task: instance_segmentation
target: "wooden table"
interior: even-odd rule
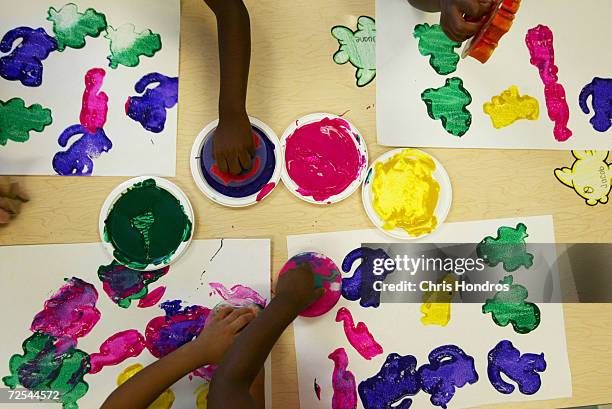
[[[376,144],[375,111],[375,82],[363,88],[355,86],[354,71],[351,65],[337,66],[331,58],[339,45],[329,32],[334,25],[354,26],[359,15],[374,16],[374,2],[365,0],[308,1],[247,0],[252,22],[253,48],[248,103],[249,113],[270,125],[279,135],[297,117],[316,111],[344,114],[357,126],[366,138],[371,159],[388,149]],[[281,186],[259,205],[246,209],[226,209],[204,198],[192,180],[189,168],[189,155],[194,138],[205,125],[217,117],[218,71],[215,17],[201,0],[182,0],[180,91],[176,183],[189,195],[197,216],[195,239],[272,237],[274,276],[287,258],[286,235],[371,228],[357,193],[336,206],[321,207],[305,204]],[[482,219],[553,214],[557,242],[612,242],[612,212],[610,206],[589,207],[571,190],[557,182],[553,174],[554,167],[572,165],[570,152],[554,151],[523,151],[431,149],[432,153],[443,163],[452,179],[454,198],[448,222]],[[0,244],[80,243],[98,241],[97,223],[99,210],[107,194],[125,178],[97,178],[24,177],[22,183],[33,199],[10,226],[0,229]],[[571,305],[564,307],[573,383],[573,398],[560,401],[502,406],[506,408],[554,408],[612,402],[612,305]],[[273,408],[299,408],[293,330],[288,329],[273,351]]]

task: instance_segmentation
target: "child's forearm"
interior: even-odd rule
[[[440,11],[440,7],[439,0],[408,0],[410,4],[412,4],[414,7],[424,11],[431,12],[438,12]]]

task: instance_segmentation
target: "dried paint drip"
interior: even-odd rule
[[[316,396],[319,401],[321,400],[321,388],[319,384],[318,385],[317,381],[315,377],[313,388]]]
[[[95,68],[88,71],[85,77],[85,89],[82,100],[82,108],[80,116],[80,123],[90,134],[94,134],[105,125],[107,119],[108,109],[108,96],[105,92],[101,92],[101,90],[106,73],[104,69],[100,68]]]
[[[324,119],[299,126],[286,138],[285,163],[288,175],[297,186],[297,192],[304,197],[311,197],[318,202],[324,202],[331,197],[341,194],[354,182],[359,179],[362,171],[366,163],[366,159],[360,152],[357,145],[361,144],[361,138],[352,132],[350,124],[342,118],[322,118]]]
[[[148,409],[170,409],[175,401],[175,395],[171,389],[167,389],[153,402],[148,406]],[[136,364],[129,366],[122,371],[117,378],[117,385],[119,386],[123,384],[143,369],[143,366],[140,364]]]
[[[434,405],[446,409],[448,404],[455,394],[457,388],[461,388],[468,384],[473,384],[477,382],[479,378],[474,365],[474,359],[457,346],[453,345],[445,345],[432,350],[428,356],[429,364],[424,364],[418,369],[418,373],[421,379],[423,391],[431,395],[430,401]]]
[[[539,118],[539,105],[538,100],[530,96],[526,95],[521,96],[517,87],[513,85],[509,89],[504,91],[498,96],[494,96],[491,101],[484,104],[483,111],[490,116],[493,126],[498,129],[508,126],[521,119],[536,120]]]
[[[416,369],[417,360],[414,356],[410,355],[403,356],[393,353],[388,355],[383,365],[378,373],[360,383],[358,389],[361,401],[365,409],[389,409],[393,408],[406,409],[410,407],[412,403],[412,399],[406,397],[415,395],[420,391],[421,385],[421,381]]]
[[[264,309],[267,304],[267,300],[254,290],[246,286],[238,284],[228,289],[220,283],[211,282],[209,284],[212,290],[231,306],[238,307],[246,307],[254,304]]]
[[[414,237],[430,233],[435,230],[438,224],[437,218],[434,213],[439,199],[440,185],[433,177],[436,167],[434,160],[429,156],[417,150],[411,149],[405,149],[383,163],[376,163],[372,183],[373,209],[383,222],[383,229],[392,230],[399,228]]]
[[[154,179],[147,179],[132,186],[117,199],[109,212],[104,224],[104,240],[111,243],[114,249],[114,258],[126,266],[135,269],[143,269],[150,265],[168,264],[181,244],[188,241],[191,237],[192,223],[179,200],[172,193],[157,185]],[[135,225],[134,221],[146,215],[152,216],[153,222]],[[146,227],[146,236],[142,233]]]
[[[364,322],[358,322],[356,326],[355,325],[350,311],[347,308],[343,307],[338,310],[335,318],[336,322],[343,322],[343,326],[345,334],[349,342],[362,357],[368,360],[383,353],[383,347],[374,339],[367,326]]]
[[[10,54],[0,57],[0,77],[10,81],[20,81],[22,85],[29,87],[37,87],[41,85],[43,80],[43,62],[50,54],[58,49],[57,41],[53,37],[49,36],[43,28],[34,29],[29,27],[17,27],[7,32],[2,38],[0,42],[0,52]]]
[[[586,85],[582,90],[579,97],[580,107],[585,114],[590,114],[588,103],[590,97],[594,114],[590,121],[594,129],[599,132],[607,132],[612,126],[612,79],[602,78],[595,77],[592,82]]]
[[[440,75],[447,75],[455,71],[461,56],[454,50],[461,47],[461,43],[450,40],[438,24],[432,25],[425,23],[416,26],[414,30],[413,37],[419,40],[418,48],[421,55],[430,57],[429,62],[432,68]]]
[[[135,121],[140,123],[145,130],[155,133],[161,133],[165,128],[167,116],[167,110],[171,109],[178,103],[179,85],[179,81],[178,77],[168,77],[159,73],[150,73],[141,78],[135,85],[134,89],[140,95],[128,97],[125,107],[125,112],[128,117]]]
[[[511,342],[507,340],[502,340],[488,353],[488,367],[487,371],[489,380],[496,390],[504,394],[509,394],[514,391],[515,386],[505,381],[501,374],[503,374],[517,384],[521,393],[527,395],[535,394],[541,388],[541,379],[539,373],[545,371],[547,366],[543,353],[539,354],[527,353],[521,355],[521,352],[513,346]]]
[[[148,295],[148,285],[153,283],[169,272],[169,267],[147,272],[134,270],[113,261],[110,265],[98,267],[98,276],[102,283],[103,289],[112,301],[122,308],[128,308],[133,300],[144,300]],[[158,302],[154,300],[153,304]]]
[[[305,317],[315,317],[323,315],[332,309],[337,303],[341,295],[341,286],[342,278],[339,269],[331,259],[321,254],[312,252],[308,252],[299,254],[291,258],[283,267],[279,273],[280,276],[305,264],[309,265],[314,275],[315,287],[324,289],[323,295],[298,315]]]
[[[252,168],[243,172],[238,175],[232,175],[221,171],[213,157],[213,130],[205,137],[205,141],[201,151],[200,160],[200,165],[204,178],[211,188],[223,195],[234,198],[242,198],[257,194],[260,201],[273,189],[274,185],[269,186],[276,166],[275,145],[266,135],[264,131],[253,125],[252,126],[253,136],[256,150],[252,162]],[[262,193],[266,188],[268,192]]]
[[[25,102],[19,98],[13,98],[6,102],[0,101],[0,146],[5,146],[9,140],[19,143],[23,143],[29,140],[31,131],[41,132],[53,122],[51,110],[44,108],[39,104],[35,104],[28,107],[25,106]]]
[[[558,180],[565,185],[573,189],[581,197],[585,200],[587,205],[594,206],[600,203],[605,205],[609,201],[608,197],[612,189],[612,164],[608,164],[606,161],[609,155],[608,151],[587,150],[583,151],[573,150],[572,154],[576,160],[571,168],[565,167],[555,169],[555,175]]]
[[[145,339],[138,331],[133,329],[116,333],[103,342],[99,348],[100,352],[91,354],[90,361],[91,368],[89,374],[96,374],[106,366],[116,365],[131,357],[139,356],[145,347]]]
[[[138,308],[147,308],[155,305],[161,300],[165,293],[166,287],[162,286],[155,289],[148,294],[143,298],[139,300],[138,305],[137,303]]]
[[[428,325],[447,326],[451,318],[451,302],[454,296],[454,291],[427,291],[423,296],[423,303],[420,308],[420,311],[423,315],[420,320],[423,325]],[[438,281],[438,284],[442,284],[451,285],[454,289],[456,280],[454,274],[449,273]]]
[[[526,301],[528,295],[528,291],[524,286],[513,283],[513,276],[507,276],[499,283],[510,287],[508,291],[500,291],[496,293],[493,299],[487,299],[485,303],[482,307],[482,312],[486,314],[491,312],[494,323],[499,326],[504,327],[511,323],[515,332],[522,334],[530,333],[538,327],[540,323],[540,310],[536,304]]]
[[[357,406],[357,395],[355,378],[352,372],[347,369],[348,365],[348,357],[344,348],[338,348],[327,357],[334,362],[334,368],[332,376],[332,386],[333,390],[332,403],[332,409],[355,409]]]
[[[570,114],[564,87],[558,83],[558,68],[555,64],[555,54],[553,42],[553,33],[549,27],[543,25],[539,25],[529,30],[526,36],[526,43],[531,56],[531,64],[538,68],[540,75],[545,87],[544,91],[549,118],[555,123],[554,131],[554,135],[557,141],[562,142],[567,140],[572,136],[572,132],[567,126]]]
[[[431,88],[427,89],[421,94],[421,98],[427,107],[428,115],[435,120],[441,120],[443,126],[446,131],[451,134],[460,137],[464,135],[470,128],[472,121],[472,114],[466,107],[472,103],[472,98],[469,92],[463,87],[463,81],[459,78],[455,77],[446,80],[445,85],[440,88]]]
[[[380,304],[380,292],[374,290],[374,282],[378,281],[383,282],[387,275],[395,272],[395,265],[393,261],[391,268],[386,261],[389,260],[394,261],[381,249],[373,249],[366,247],[361,247],[353,250],[346,255],[342,264],[342,269],[345,273],[349,273],[356,261],[361,260],[361,262],[351,277],[343,278],[341,290],[342,296],[348,300],[353,301],[359,300],[359,304],[363,307],[372,307],[377,308]],[[374,264],[375,260],[383,260],[382,265],[383,271],[376,274],[374,272]]]
[[[529,235],[527,233],[527,228],[523,223],[519,223],[515,228],[504,226],[500,227],[497,231],[497,237],[486,236],[477,246],[477,253],[478,257],[482,258],[487,265],[493,267],[502,262],[505,272],[511,272],[515,271],[521,267],[528,269],[533,265],[533,255],[527,252],[527,248],[525,240]]]
[[[64,51],[66,47],[81,49],[86,45],[86,37],[89,36],[95,38],[107,29],[107,23],[105,15],[92,8],[88,8],[85,12],[79,13],[77,5],[72,3],[68,3],[58,10],[53,7],[49,7],[47,20],[53,22],[53,32],[58,44],[58,51]]]

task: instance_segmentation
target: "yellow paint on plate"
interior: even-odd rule
[[[374,210],[383,222],[383,229],[387,230],[402,229],[410,235],[415,237],[430,233],[437,227],[438,221],[434,214],[439,198],[440,186],[433,176],[436,166],[435,162],[429,155],[414,149],[404,149],[383,163],[379,162],[375,165],[372,186],[373,201],[372,205]]]
[[[494,96],[491,101],[484,104],[483,108],[484,112],[490,116],[494,127],[498,129],[508,126],[520,119],[537,120],[539,117],[539,104],[537,99],[527,95],[520,96],[518,86],[512,86],[504,91],[498,96]]]
[[[207,409],[207,401],[209,389],[209,385],[210,384],[206,383],[201,385],[195,390],[196,395],[197,393],[196,400],[196,405],[197,409]]]
[[[452,291],[443,291],[447,289],[445,288],[438,291],[429,291],[424,294],[422,303],[420,310],[423,315],[420,320],[423,325],[431,325],[446,326],[449,322],[451,318],[451,302],[454,295],[454,289],[456,280],[453,274],[449,273],[440,280],[438,281],[438,285],[444,284],[447,288],[449,285]]]
[[[148,406],[148,409],[167,409],[171,408],[175,399],[175,396],[171,389],[168,389],[160,395],[152,404]],[[143,369],[143,365],[137,363],[126,368],[118,375],[117,380],[117,385],[121,385],[127,381],[137,373]]]

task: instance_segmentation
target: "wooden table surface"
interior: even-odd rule
[[[376,144],[375,111],[375,81],[362,89],[355,85],[354,68],[348,64],[339,67],[331,59],[339,44],[329,34],[333,25],[354,26],[359,15],[374,16],[374,2],[364,0],[307,1],[247,0],[252,22],[253,48],[248,101],[249,113],[267,123],[280,135],[292,120],[309,113],[320,111],[346,115],[366,137],[371,159],[388,149]],[[204,198],[192,180],[189,168],[189,154],[193,140],[200,130],[217,116],[218,75],[216,29],[214,17],[201,0],[182,0],[180,91],[176,183],[189,195],[197,216],[195,239],[271,237],[274,276],[287,258],[286,235],[347,230],[372,227],[361,206],[360,195],[356,194],[338,205],[319,207],[302,202],[280,186],[263,202],[248,209],[230,209],[219,206]],[[558,183],[552,174],[555,167],[572,165],[571,153],[562,151],[523,151],[430,149],[432,153],[444,164],[453,182],[454,199],[448,222],[484,219],[553,214],[557,242],[612,242],[612,214],[610,206],[589,207],[571,190]],[[25,177],[20,179],[33,199],[10,226],[0,229],[0,245],[98,242],[97,219],[100,208],[107,194],[125,178],[94,177],[89,178]],[[554,408],[612,402],[612,305],[568,305],[564,307],[573,383],[573,399],[502,406],[506,408]],[[273,408],[299,408],[293,333],[290,327],[273,350]]]

